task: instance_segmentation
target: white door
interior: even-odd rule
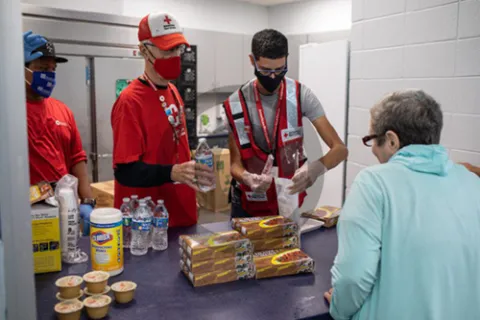
[[[58,64],[56,71],[56,86],[53,92],[52,96],[66,104],[72,110],[82,141],[83,147],[89,157],[91,150],[92,141],[91,130],[90,90],[87,77],[88,59],[85,57],[61,55],[69,60],[67,63]],[[89,177],[92,182],[92,161],[88,158]]]
[[[98,165],[98,181],[106,181],[114,179],[112,164],[113,142],[113,136],[111,126],[111,111],[116,98],[116,86],[117,80],[132,80],[138,77],[143,73],[144,67],[144,59],[122,58],[94,58],[95,103],[96,121]]]
[[[342,40],[318,44],[307,44],[300,47],[300,57],[299,80],[313,91],[322,104],[328,119],[336,130],[341,139],[345,142],[347,122],[348,67],[349,45],[348,41]],[[329,205],[341,207],[343,203],[344,189],[345,163],[341,163],[334,169],[326,173],[323,179],[319,179],[308,191],[308,197],[301,209],[309,209],[323,205]],[[328,146],[323,142],[311,123],[304,119],[305,127],[305,150],[310,160],[317,159],[329,150]]]

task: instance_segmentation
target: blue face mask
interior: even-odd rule
[[[33,71],[27,68],[26,69],[33,74],[31,83],[26,80],[26,81],[30,86],[34,92],[43,97],[47,98],[51,95],[56,83],[55,77],[56,73],[55,72],[39,71]]]

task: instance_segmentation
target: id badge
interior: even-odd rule
[[[265,193],[247,192],[245,194],[248,202],[264,202],[268,201],[267,194]]]

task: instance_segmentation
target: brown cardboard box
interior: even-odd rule
[[[247,279],[251,279],[255,277],[255,266],[253,262],[249,263],[245,268],[241,269],[232,269],[224,271],[219,271],[209,272],[201,274],[195,274],[191,271],[188,268],[182,260],[180,260],[180,267],[182,271],[185,275],[190,281],[194,287],[206,286],[207,285],[223,283]]]
[[[216,177],[216,189],[206,193],[197,192],[197,199],[200,206],[210,211],[217,212],[230,210],[230,205],[228,202],[228,198],[231,180],[230,169],[230,154],[229,149],[213,148],[212,151],[214,155],[214,165]]]
[[[231,220],[232,228],[238,231],[247,238],[251,239],[278,238],[296,235],[299,229],[297,224],[291,219],[281,216],[268,216],[264,217],[242,218],[234,218]]]
[[[181,248],[180,250],[181,259],[188,269],[195,274],[201,274],[211,272],[224,271],[233,270],[231,269],[240,270],[246,268],[248,265],[253,263],[253,254],[237,257],[233,257],[221,259],[213,259],[192,263],[190,259],[186,253]]]
[[[297,274],[300,273],[312,273],[315,269],[315,263],[313,259],[299,249],[294,249],[290,250],[274,250],[256,253],[254,254],[254,258],[256,270],[256,279],[276,277]]]
[[[329,228],[334,226],[337,224],[341,209],[337,207],[329,206],[322,206],[311,211],[303,213],[302,216],[305,217],[325,222],[324,227]]]
[[[97,208],[106,207],[114,207],[114,181],[112,180],[110,181],[100,182],[91,184],[92,193],[97,202]]]
[[[181,235],[179,239],[179,244],[180,246],[193,263],[213,259],[221,259],[235,257],[242,257],[247,255],[251,255],[253,251],[253,247],[249,239],[243,237],[236,231],[226,231],[228,232],[209,233],[193,235]]]

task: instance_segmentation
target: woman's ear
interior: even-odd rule
[[[390,131],[387,131],[385,135],[386,139],[385,143],[386,143],[388,148],[392,151],[395,152],[399,150],[401,145],[400,142],[398,135],[393,131],[389,130]]]

